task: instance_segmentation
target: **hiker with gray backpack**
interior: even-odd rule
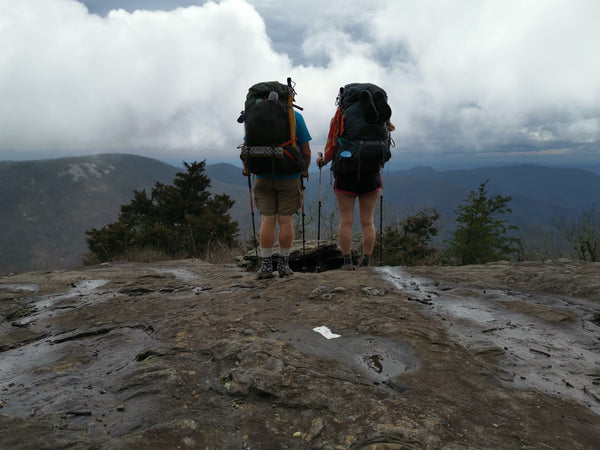
[[[257,273],[257,279],[272,278],[274,270],[272,256],[277,224],[280,256],[276,267],[280,277],[292,275],[293,271],[289,266],[289,256],[294,237],[293,216],[303,205],[303,184],[302,179],[307,177],[311,158],[310,142],[311,138],[302,115],[294,109],[295,92],[291,79],[287,78],[287,85],[275,81],[258,83],[249,88],[245,103],[245,108],[237,122],[244,123],[245,137],[240,156],[243,162],[243,175],[247,176],[250,190],[251,209],[252,205],[251,177],[254,176],[254,201],[261,215],[261,225],[259,235],[261,258],[261,265]]]
[[[381,175],[381,170],[386,162],[391,158],[391,132],[394,128],[390,121],[392,113],[386,92],[382,88],[370,83],[353,83],[340,88],[336,101],[337,110],[330,124],[330,128],[323,156],[317,157],[317,165],[321,167],[332,161],[331,170],[335,179],[334,186],[339,212],[338,237],[344,260],[341,270],[355,270],[352,258],[352,230],[354,219],[354,208],[357,197],[362,237],[362,256],[358,267],[369,267],[376,238],[374,222],[374,212],[383,187]]]

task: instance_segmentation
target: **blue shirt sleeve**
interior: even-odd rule
[[[295,116],[295,122],[296,124],[295,129],[296,137],[300,145],[309,141],[312,139],[306,126],[303,116],[298,112],[294,110]]]

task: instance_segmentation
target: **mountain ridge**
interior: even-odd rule
[[[0,270],[6,271],[13,270],[50,269],[73,267],[81,264],[82,256],[86,252],[85,231],[94,227],[99,227],[116,220],[121,205],[132,198],[133,190],[151,189],[155,181],[171,183],[177,169],[154,159],[133,155],[106,154],[101,155],[16,162],[0,162],[0,178],[4,181],[0,193],[0,228],[4,231],[0,239]]]
[[[86,251],[85,231],[117,221],[120,206],[132,200],[134,190],[151,189],[156,182],[171,184],[177,172],[183,170],[152,158],[129,154],[109,153],[99,155],[26,161],[0,161],[0,178],[4,181],[0,193],[0,272],[40,269],[57,269],[79,266]],[[548,167],[524,164],[518,165],[459,170],[437,170],[427,166],[418,166],[405,170],[383,170],[384,221],[413,214],[422,209],[435,207],[439,209],[444,237],[450,232],[456,208],[482,183],[489,179],[488,193],[513,196],[509,206],[514,212],[506,217],[527,233],[540,234],[552,232],[556,218],[574,219],[585,208],[598,208],[600,204],[600,175],[581,169]],[[215,194],[227,193],[236,202],[231,211],[232,218],[238,221],[242,239],[247,239],[252,231],[248,178],[241,175],[241,167],[226,163],[206,164],[206,174],[211,180],[210,191]],[[335,198],[328,167],[321,171],[322,228],[334,233],[337,228]],[[311,239],[316,238],[316,215],[319,190],[319,172],[314,168],[305,184],[306,235]],[[255,210],[257,226],[260,214]]]

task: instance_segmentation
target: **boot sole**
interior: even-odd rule
[[[257,279],[269,279],[274,277],[273,273],[265,272],[263,273],[257,273]]]

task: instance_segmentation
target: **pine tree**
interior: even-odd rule
[[[476,264],[481,264],[493,261],[510,259],[519,249],[520,240],[508,233],[519,229],[515,226],[510,225],[507,220],[497,217],[513,212],[506,205],[512,200],[510,196],[503,197],[499,195],[487,197],[486,186],[489,180],[487,180],[479,186],[478,192],[472,191],[466,201],[457,208],[457,227],[455,231],[448,250],[449,254],[461,265]]]
[[[209,246],[214,244],[231,246],[235,244],[238,231],[237,222],[232,221],[228,212],[234,203],[227,194],[213,195],[206,190],[210,187],[210,179],[204,174],[205,162],[183,163],[188,172],[177,172],[173,185],[167,185],[157,182],[148,197],[145,191],[134,191],[134,196],[130,203],[121,206],[119,220],[100,229],[93,229],[86,232],[88,246],[92,253],[102,261],[106,261],[143,249],[150,249],[172,257],[192,258],[201,256]]]

